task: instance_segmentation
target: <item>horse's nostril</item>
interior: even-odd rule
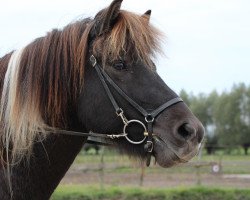
[[[178,131],[178,134],[184,138],[186,140],[188,140],[192,138],[196,135],[196,131],[195,128],[188,123],[185,123],[183,124],[179,127],[177,131]]]

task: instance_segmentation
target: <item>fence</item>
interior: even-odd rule
[[[197,185],[212,186],[216,187],[220,186],[244,188],[250,187],[250,156],[240,155],[203,155],[195,158],[190,162],[186,164],[182,164],[172,168],[164,169],[158,166],[153,165],[149,168],[142,167],[140,162],[131,161],[127,156],[122,156],[116,153],[102,149],[98,155],[93,151],[88,154],[83,152],[79,155],[64,179],[62,183],[83,184],[97,184],[102,188],[107,185],[141,186],[148,187],[164,187],[187,186],[193,186]]]

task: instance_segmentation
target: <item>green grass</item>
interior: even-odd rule
[[[120,188],[116,187],[108,187],[102,190],[98,187],[94,186],[90,187],[79,185],[60,185],[52,196],[51,200],[250,200],[250,190],[237,189],[209,188],[200,187],[190,188],[161,189],[152,189],[132,188],[124,187]]]

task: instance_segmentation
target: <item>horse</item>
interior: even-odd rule
[[[90,136],[108,141],[121,152],[137,158],[143,162],[150,164],[150,156],[154,156],[157,163],[163,167],[170,167],[179,163],[186,162],[197,154],[204,135],[204,129],[201,123],[174,91],[171,90],[159,76],[154,62],[155,56],[162,52],[161,47],[163,34],[150,23],[150,10],[141,15],[121,9],[122,0],[114,0],[109,6],[99,11],[94,18],[87,18],[75,21],[61,29],[54,29],[21,49],[8,53],[0,59],[0,88],[1,93],[0,116],[1,129],[0,136],[0,200],[13,199],[23,200],[32,199],[40,200],[49,199],[79,152]]]

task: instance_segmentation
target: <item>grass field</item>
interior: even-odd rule
[[[167,169],[164,169],[164,173],[189,173],[194,171],[195,166],[200,163],[201,164],[205,165],[199,169],[201,173],[206,173],[211,171],[211,167],[213,163],[221,164],[222,168],[224,174],[250,174],[250,155],[247,156],[242,154],[243,153],[237,154],[227,155],[222,152],[218,152],[217,154],[213,155],[206,155],[204,152],[201,157],[197,157],[193,158],[190,162],[186,164]],[[130,166],[139,166],[136,164],[127,157],[125,156],[121,156],[115,152],[105,151],[104,156],[104,161],[107,167],[106,170],[111,170],[118,173],[124,172],[128,172],[135,169]],[[75,167],[83,165],[90,168],[95,169],[99,167],[101,156],[92,154],[86,154],[82,152],[77,157],[74,163]],[[163,169],[158,167],[152,167],[145,170],[151,173],[156,172]],[[113,167],[108,167],[111,166]]]
[[[165,189],[152,189],[132,188],[124,187],[120,188],[116,187],[109,187],[102,190],[97,187],[88,187],[80,185],[66,185],[59,187],[52,196],[51,200],[250,200],[250,190],[234,189],[210,188],[199,187],[189,188]]]
[[[250,188],[250,156],[246,156],[242,154],[237,155],[236,153],[229,155],[224,155],[223,152],[219,152],[215,155],[209,155],[203,154],[200,158],[197,157],[188,163],[170,168],[162,168],[152,163],[149,168],[142,168],[140,164],[130,160],[127,156],[122,156],[116,153],[108,151],[104,151],[104,162],[101,164],[101,155],[91,155],[81,152],[60,184],[66,185],[71,184],[79,184],[87,186],[90,185],[105,185],[105,187],[119,186],[124,187],[136,187],[143,186],[143,188],[175,188],[180,186],[185,187],[192,187],[200,185],[204,187],[221,187],[231,189],[246,189]],[[222,167],[221,173],[212,173],[212,167],[214,163],[220,164]]]

